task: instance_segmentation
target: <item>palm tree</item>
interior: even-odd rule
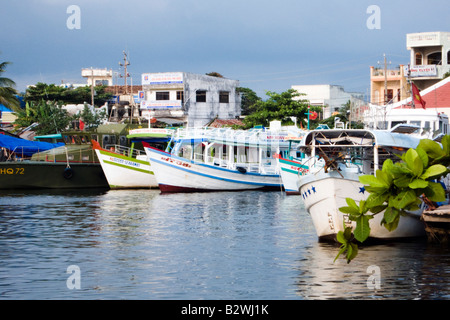
[[[1,77],[1,74],[6,71],[6,66],[11,62],[2,62],[0,65],[0,104],[2,104],[16,112],[20,110],[20,103],[16,96],[17,92],[14,88],[15,82],[10,79],[5,77]]]

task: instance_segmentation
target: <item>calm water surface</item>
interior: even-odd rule
[[[310,218],[304,209],[300,197],[286,196],[280,192],[203,193],[163,195],[157,190],[122,190],[92,191],[26,191],[4,192],[0,194],[0,299],[230,299],[283,300],[310,299],[450,299],[450,250],[420,242],[370,246],[361,249],[357,259],[349,265],[342,259],[332,263],[339,247],[318,242]],[[80,289],[69,289],[66,282],[72,274],[67,273],[68,266],[77,266],[80,271]],[[371,277],[380,280],[378,289],[367,279]],[[379,273],[372,274],[371,266],[379,267]]]

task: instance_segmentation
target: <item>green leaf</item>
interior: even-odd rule
[[[387,192],[383,192],[385,193],[371,193],[368,197],[366,201],[368,207],[372,208],[378,206],[383,205],[387,200],[390,194]]]
[[[362,184],[367,185],[369,185],[373,187],[377,187],[388,188],[389,186],[389,184],[388,184],[383,181],[372,175],[361,175],[363,176],[359,176],[359,180]]]
[[[354,231],[354,235],[356,240],[360,242],[364,242],[369,236],[370,232],[369,219],[373,217],[365,215],[361,215],[356,221],[356,227]]]
[[[340,255],[346,251],[348,246],[347,244],[343,244],[340,248],[340,250],[335,258],[333,262],[334,262],[338,259]]]
[[[443,150],[439,144],[435,141],[428,139],[421,139],[417,148],[423,149],[427,154],[430,158],[436,159],[445,156],[445,154]]]
[[[393,222],[399,215],[399,211],[396,209],[392,207],[387,207],[384,213],[384,218],[382,222],[382,223],[389,224]]]
[[[412,181],[408,186],[413,189],[422,189],[428,187],[428,181],[427,181],[420,179],[416,179]]]
[[[339,231],[337,234],[336,238],[338,239],[336,240],[342,244],[346,244],[347,243],[347,239],[345,238],[344,233],[343,231]]]
[[[429,200],[436,202],[442,202],[446,200],[445,193],[445,191],[440,183],[429,182],[429,186],[424,191],[425,195],[427,196]]]
[[[394,185],[400,188],[404,188],[408,187],[411,182],[411,177],[408,175],[403,175],[398,178],[394,180]]]
[[[359,207],[356,203],[355,200],[354,200],[350,198],[346,198],[346,203],[347,201],[348,206],[354,209],[359,213],[360,208]]]
[[[358,245],[354,243],[350,243],[350,244],[347,249],[347,263],[349,263],[357,256],[358,252]]]
[[[359,214],[359,209],[356,209],[352,207],[346,206],[348,207],[340,207],[339,210],[340,211],[344,213],[345,214],[355,215],[359,215],[360,213]]]
[[[413,173],[417,177],[422,175],[423,171],[423,163],[418,154],[416,150],[412,149],[409,149],[406,153],[404,157],[404,161],[405,161],[407,166]]]
[[[418,155],[422,161],[424,168],[428,167],[429,159],[428,155],[427,155],[426,151],[418,147],[416,150],[418,154]]]
[[[416,199],[416,193],[412,190],[408,190],[401,192],[394,199],[390,199],[395,201],[390,202],[389,205],[393,205],[394,207],[398,209],[402,209],[404,208],[411,203],[413,203]]]
[[[446,173],[447,172],[447,168],[445,166],[438,164],[436,164],[426,169],[426,171],[421,175],[421,179],[426,179],[438,177]]]

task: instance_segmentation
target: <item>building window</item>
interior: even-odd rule
[[[393,89],[388,89],[387,92],[386,99],[385,103],[386,103],[392,100],[393,98]]]
[[[182,91],[177,91],[176,94],[176,98],[177,100],[181,100],[183,104],[184,100],[184,92]]]
[[[156,99],[157,101],[162,100],[170,100],[170,96],[169,92],[156,92]]]
[[[441,65],[442,63],[442,53],[440,52],[436,52],[429,55],[428,56],[428,65]]]
[[[206,102],[206,91],[204,90],[198,90],[196,93],[196,102]]]
[[[416,53],[415,56],[415,65],[422,65],[422,54],[420,53]]]
[[[229,103],[229,92],[225,91],[220,91],[219,94],[219,102],[222,103]]]
[[[450,64],[450,51],[448,51],[447,54],[447,64]]]

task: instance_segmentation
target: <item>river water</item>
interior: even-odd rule
[[[114,190],[56,191],[5,191],[0,194],[0,299],[83,299],[220,300],[225,299],[236,300],[387,299],[435,299],[442,300],[450,298],[450,250],[439,245],[431,245],[423,241],[363,247],[355,261],[349,264],[342,258],[332,263],[338,251],[337,245],[318,242],[310,218],[304,209],[301,198],[297,196],[286,196],[280,192],[264,192],[254,191],[234,193],[227,192],[160,195],[159,190]]]

